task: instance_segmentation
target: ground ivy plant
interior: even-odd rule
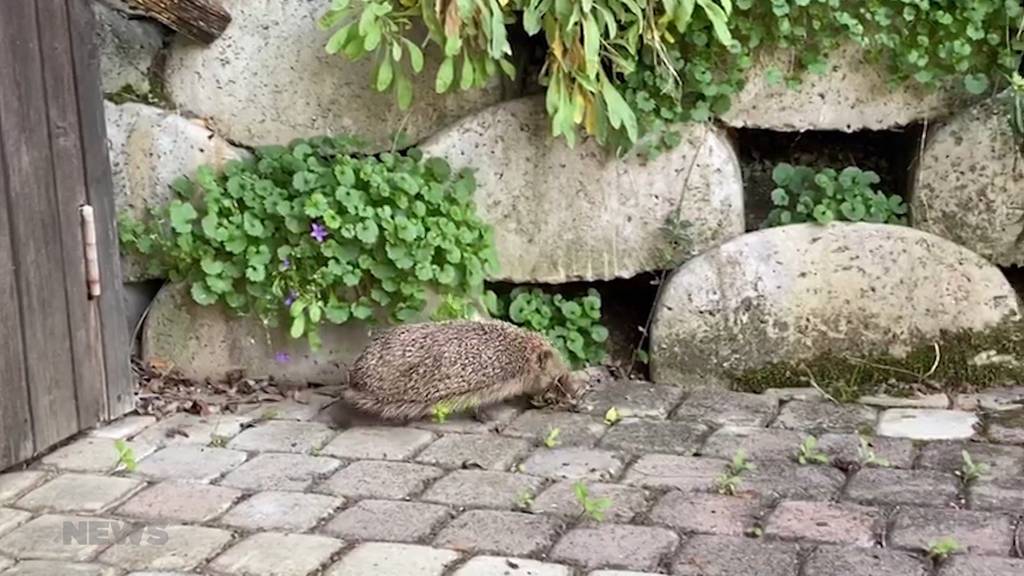
[[[121,244],[148,259],[154,271],[189,285],[192,298],[201,305],[221,303],[240,314],[255,314],[269,327],[286,321],[292,338],[306,337],[314,348],[319,345],[318,329],[323,323],[342,324],[352,319],[367,320],[383,318],[404,323],[426,309],[428,290],[468,300],[482,296],[485,275],[497,270],[492,231],[476,214],[473,198],[475,182],[470,170],[453,171],[442,158],[426,158],[416,149],[404,153],[358,154],[358,142],[349,138],[318,138],[257,150],[252,159],[229,163],[222,172],[203,166],[193,178],[176,180],[173,200],[142,221],[121,217]]]
[[[855,167],[848,167],[839,172],[831,168],[818,171],[806,166],[794,166],[787,163],[780,163],[773,168],[772,178],[777,186],[771,193],[772,202],[776,207],[769,214],[762,227],[771,227],[793,223],[814,222],[826,224],[836,220],[854,222],[884,223],[906,225],[907,206],[899,195],[887,195],[874,189],[881,179],[873,171],[863,171]]]
[[[601,322],[601,297],[597,290],[590,288],[586,295],[575,298],[567,298],[559,294],[550,294],[538,288],[514,288],[507,296],[498,296],[490,291],[485,298],[491,315],[545,335],[573,368],[601,363],[605,358],[609,331]]]

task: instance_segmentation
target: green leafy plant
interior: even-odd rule
[[[762,227],[770,227],[794,223],[811,222],[827,224],[835,220],[897,224],[906,224],[907,207],[902,198],[897,195],[888,196],[872,188],[881,181],[876,173],[849,166],[840,172],[828,168],[817,173],[810,167],[779,163],[773,170],[772,177],[777,187],[771,193],[771,200],[777,207],[770,212]]]
[[[946,536],[930,543],[927,551],[928,557],[937,562],[943,561],[961,549],[959,542],[954,537]]]
[[[544,445],[548,448],[553,448],[559,445],[561,443],[558,439],[560,435],[560,428],[555,427],[549,430],[543,441]]]
[[[216,447],[221,448],[226,447],[230,439],[229,437],[221,435],[215,434],[211,434],[210,447]]]
[[[796,455],[797,460],[800,465],[817,464],[829,464],[829,459],[828,455],[818,450],[818,440],[813,436],[807,436],[802,443],[799,448]]]
[[[741,449],[736,452],[729,464],[728,463],[723,474],[716,478],[715,484],[718,492],[724,495],[735,495],[737,492],[741,483],[741,478],[743,474],[756,470],[756,466],[751,462],[748,461],[745,452]]]
[[[535,498],[534,492],[530,489],[526,489],[518,495],[517,499],[517,503],[520,508],[525,510],[529,510],[532,506],[534,502]]]
[[[137,461],[133,449],[122,439],[115,440],[115,448],[117,452],[119,464],[124,467],[127,471],[134,472],[137,466]]]
[[[872,465],[880,467],[889,467],[890,463],[885,459],[878,457],[873,449],[870,445],[868,439],[863,435],[859,435],[858,460],[861,466],[868,466]]]
[[[577,368],[602,362],[606,355],[606,345],[609,335],[608,329],[601,322],[601,295],[594,289],[589,289],[586,295],[576,298],[566,298],[559,294],[552,295],[538,288],[526,288],[520,287],[512,290],[507,297],[499,297],[490,292],[485,299],[492,316],[540,333],[544,334],[572,367]]]
[[[612,505],[612,500],[606,497],[602,498],[595,498],[591,497],[589,489],[583,481],[577,481],[573,486],[574,493],[582,509],[581,516],[585,515],[599,522],[603,522],[605,513]]]
[[[229,163],[221,174],[202,166],[193,179],[180,178],[173,186],[174,199],[145,222],[121,217],[121,244],[146,256],[156,270],[167,272],[172,280],[188,283],[193,300],[202,305],[223,304],[239,314],[256,314],[268,327],[287,321],[292,338],[306,337],[313,348],[319,345],[319,327],[324,323],[343,324],[351,320],[376,320],[378,310],[394,323],[410,320],[426,308],[428,289],[468,300],[481,297],[485,275],[497,269],[492,230],[475,214],[473,174],[468,170],[454,172],[442,158],[426,158],[416,149],[401,154],[359,155],[355,139],[338,137],[313,139],[258,150],[251,160]]]
[[[604,423],[609,426],[611,426],[619,422],[622,418],[619,412],[616,407],[612,406],[606,412],[604,416]]]
[[[960,469],[955,472],[964,486],[968,486],[974,483],[984,475],[987,474],[989,469],[987,465],[983,463],[975,463],[967,450],[961,452],[962,461]]]
[[[445,423],[448,419],[456,410],[454,404],[447,402],[439,402],[432,406],[431,412],[433,421],[440,424]]]

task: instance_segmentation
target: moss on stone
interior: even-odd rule
[[[949,393],[969,392],[1024,380],[1024,321],[1013,320],[984,331],[943,332],[934,342],[922,343],[903,357],[876,355],[861,357],[849,354],[828,353],[800,362],[779,362],[732,376],[732,389],[759,393],[771,388],[808,385],[811,379],[823,390],[842,402],[853,402],[863,395],[884,394],[895,396],[907,396],[917,392],[932,392],[939,390]]]

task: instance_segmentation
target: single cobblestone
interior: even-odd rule
[[[305,491],[315,482],[327,476],[339,468],[341,464],[337,459],[300,454],[278,453],[268,453],[259,455],[227,474],[218,484],[250,491],[264,491],[268,490],[287,491]]]
[[[973,510],[990,511],[1019,512],[1024,510],[1024,478],[1017,478],[1002,478],[995,480],[980,480],[972,484],[969,490],[969,499]]]
[[[459,507],[511,509],[524,504],[524,500],[534,496],[539,490],[544,481],[540,478],[521,474],[476,470],[461,470],[452,472],[437,482],[424,493],[420,499]]]
[[[133,437],[158,421],[154,416],[129,415],[89,432],[89,436],[99,438],[104,438],[116,440],[125,440]]]
[[[379,500],[364,500],[341,512],[322,529],[324,533],[347,540],[366,541],[370,540],[396,542],[416,542],[424,539],[452,516],[450,509],[444,506],[414,502]]]
[[[119,572],[116,568],[100,564],[39,560],[28,560],[20,563],[9,571],[3,572],[3,576],[114,576]],[[4,566],[0,561],[0,567]]]
[[[1019,576],[1024,573],[1024,559],[1012,558],[955,556],[939,568],[938,576]]]
[[[13,530],[30,519],[33,515],[28,512],[7,508],[0,508],[0,537]]]
[[[880,549],[844,548],[833,546],[822,546],[814,551],[807,561],[804,571],[804,576],[926,576],[928,571],[923,563],[913,556],[900,552]]]
[[[449,434],[442,437],[429,446],[416,458],[417,462],[436,465],[446,468],[479,467],[484,469],[501,471],[507,470],[517,461],[527,454],[531,448],[530,443],[525,440],[494,435],[481,435]]]
[[[987,437],[994,442],[1005,444],[1009,444],[1024,445],[1024,410],[1020,409],[1015,409],[993,414],[987,417]]]
[[[653,523],[672,527],[687,533],[699,533],[722,536],[742,536],[759,518],[762,505],[760,499],[749,495],[727,496],[704,494],[690,494],[673,491],[667,494],[659,501],[650,514]]]
[[[348,429],[323,448],[322,454],[340,458],[351,459],[406,460],[431,443],[435,439],[435,435],[428,431],[408,428],[380,426],[382,427],[360,427]]]
[[[723,471],[728,462],[724,460],[670,455],[653,454],[642,457],[628,469],[623,478],[625,484],[650,488],[672,488],[686,492],[706,492],[712,488],[715,480]]]
[[[156,540],[155,532],[143,528],[130,535],[123,541],[107,549],[99,558],[103,562],[131,570],[139,570],[168,571],[172,570],[189,571],[194,569],[216,554],[232,540],[232,532],[212,528],[189,526],[160,526],[160,539]]]
[[[930,442],[922,448],[919,463],[920,468],[952,472],[960,470],[963,464],[962,452],[967,451],[975,464],[984,464],[987,470],[983,477],[992,478],[1009,478],[1018,477],[1024,470],[1024,448],[1013,446],[975,442]]]
[[[308,576],[330,560],[333,555],[341,549],[343,545],[341,541],[323,536],[272,533],[267,532],[251,536],[237,543],[213,560],[208,566],[212,571],[221,572],[235,576]],[[367,576],[375,572],[366,572]]]
[[[304,532],[310,530],[322,520],[331,515],[344,504],[344,500],[324,495],[269,491],[259,493],[236,506],[221,519],[220,523],[232,527],[252,531],[263,531]]]
[[[778,399],[765,395],[737,392],[725,390],[699,390],[692,393],[671,415],[672,420],[695,422],[717,427],[725,426],[740,427],[764,427],[774,418],[779,404]]]
[[[945,507],[955,502],[958,496],[957,479],[954,475],[927,470],[896,470],[881,468],[871,468],[858,471],[849,483],[846,492],[846,499],[865,504],[878,505],[900,505],[909,506],[924,505],[938,507]]]
[[[915,455],[915,450],[913,442],[907,439],[876,436],[863,436],[852,434],[824,434],[818,440],[818,449],[829,456],[833,463],[840,465],[856,463],[862,463],[867,454],[861,454],[861,443],[862,437],[867,445],[867,449],[874,453],[877,463],[867,464],[873,467],[879,466],[878,461],[884,461],[891,468],[905,469],[913,467]]]
[[[851,433],[874,430],[877,414],[875,409],[859,404],[836,404],[829,402],[805,401],[795,400],[785,404],[772,424],[772,428],[776,428],[816,432],[841,432]]]
[[[822,465],[812,465],[804,466],[782,461],[770,461],[766,462],[755,462],[756,469],[741,477],[740,491],[750,491],[763,496],[776,496],[788,499],[799,499],[822,500],[831,498],[838,494],[845,480],[845,475],[837,469]]]
[[[515,512],[486,510],[470,510],[459,516],[440,532],[433,542],[434,546],[475,554],[492,554],[516,556],[532,556],[546,550],[553,542],[561,526],[561,522],[553,517]]]
[[[748,538],[705,536],[695,536],[684,543],[683,547],[673,563],[672,574],[676,576],[796,576],[798,568],[798,548],[795,544],[781,543],[768,543]]]
[[[939,440],[966,439],[975,436],[979,422],[977,416],[972,412],[948,410],[906,409],[895,408],[883,411],[878,421],[877,432],[880,436],[900,437],[916,440]]]
[[[140,462],[135,473],[150,480],[177,480],[207,483],[221,476],[243,463],[247,457],[247,453],[226,449],[195,445],[173,445],[159,451]]]
[[[577,564],[587,568],[622,568],[636,570],[655,570],[662,560],[670,555],[677,546],[679,539],[675,533],[662,528],[609,524],[605,524],[594,528],[575,528],[562,537],[551,552],[550,557],[553,561]]]
[[[321,449],[337,434],[334,430],[322,424],[310,422],[288,421],[266,421],[246,430],[229,442],[228,448],[236,450],[267,452],[285,452],[307,454]]]
[[[1013,522],[1010,516],[999,514],[958,510],[950,510],[915,508],[904,508],[898,512],[891,536],[892,545],[897,548],[920,550],[927,550],[933,542],[952,535],[969,554],[990,555],[1008,555],[1012,545]]]
[[[375,461],[357,461],[337,472],[318,487],[319,491],[349,498],[401,499],[421,491],[431,481],[442,476],[444,471],[433,467],[401,462]]]
[[[866,547],[874,546],[880,534],[883,522],[882,515],[878,510],[851,504],[843,504],[828,502],[787,501],[779,504],[769,517],[764,531],[766,535],[786,540],[800,540]]]
[[[615,424],[599,443],[602,448],[636,454],[648,452],[692,455],[700,446],[702,440],[708,429],[705,425],[686,422],[633,419],[628,419]]]
[[[41,461],[42,465],[64,471],[96,473],[106,473],[115,470],[120,465],[120,454],[115,445],[117,440],[102,438],[91,438],[87,437],[76,441],[44,457]],[[152,453],[155,449],[152,445],[136,442],[126,442],[127,447],[131,449],[135,459],[140,460]]]
[[[23,471],[19,472],[13,472],[4,474],[0,474],[0,505],[6,504],[13,501],[34,487],[42,483],[46,477],[46,473],[39,471]]]
[[[337,399],[319,394],[311,394],[302,401],[291,398],[261,405],[252,411],[242,415],[269,420],[284,420],[311,421],[327,406]]]
[[[447,568],[458,560],[460,554],[451,550],[443,550],[417,545],[389,543],[365,543],[348,552],[338,563],[325,572],[325,576],[364,576],[377,575],[426,576],[441,576]]]
[[[519,558],[510,558],[487,556],[477,556],[455,571],[453,576],[572,576],[569,567],[560,565]]]
[[[99,526],[106,520],[111,526],[120,525],[116,521],[104,518],[81,516],[53,515],[46,514],[29,521],[0,539],[0,554],[24,560],[61,560],[81,562],[91,560],[104,548],[114,542],[111,533],[105,530],[101,537],[90,537],[88,542],[84,543],[76,537],[84,538],[90,525]],[[66,526],[74,526],[77,534],[69,534]]]
[[[648,495],[641,489],[616,484],[598,483],[588,483],[586,485],[591,499],[609,499],[610,505],[604,513],[604,520],[613,523],[627,523],[646,511]],[[568,519],[578,517],[582,511],[581,505],[576,495],[574,481],[561,481],[544,490],[533,502],[531,510],[536,513],[551,514]]]
[[[167,522],[200,523],[207,522],[219,516],[229,509],[243,495],[240,491],[229,488],[208,485],[174,482],[163,482],[151,486],[134,496],[116,510],[116,514],[153,522]]]
[[[618,380],[594,390],[582,399],[579,408],[581,412],[602,417],[611,407],[615,407],[621,417],[665,418],[684,396],[685,392],[682,387],[654,384],[649,382],[633,380]]]
[[[569,448],[539,449],[522,464],[522,471],[532,475],[555,479],[570,479],[605,480],[616,477],[622,470],[622,460],[616,453],[604,450],[571,447]]]
[[[59,476],[22,497],[15,505],[20,508],[40,512],[70,513],[74,512],[97,513],[118,502],[143,486],[142,482],[133,479],[69,473]]]
[[[739,451],[743,451],[748,457],[759,461],[772,460],[785,460],[794,461],[796,454],[806,435],[796,431],[745,427],[725,427],[718,430],[711,435],[700,450],[700,455],[730,459]]]
[[[177,413],[145,429],[133,439],[137,442],[160,448],[177,445],[187,444],[207,446],[235,436],[241,432],[243,426],[251,422],[252,417],[224,414],[201,416],[184,413]]]
[[[568,447],[592,447],[607,432],[608,428],[600,418],[583,414],[572,413],[563,411],[531,410],[525,412],[516,418],[502,433],[509,436],[533,439],[536,442],[544,441],[552,430],[558,429],[557,441],[559,446]]]

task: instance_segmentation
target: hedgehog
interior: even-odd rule
[[[350,368],[348,384],[342,392],[342,398],[353,407],[386,420],[406,421],[419,419],[434,413],[441,405],[451,412],[473,409],[479,419],[488,420],[487,407],[518,396],[557,398],[560,402],[571,402],[581,391],[582,383],[572,376],[561,355],[543,335],[520,328],[507,322],[492,320],[455,320],[451,321],[417,323],[398,326],[376,335]]]

